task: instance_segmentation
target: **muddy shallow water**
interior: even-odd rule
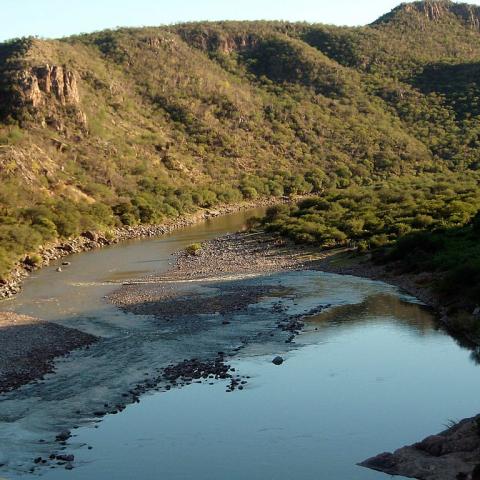
[[[434,325],[431,314],[412,299],[384,283],[318,272],[290,272],[188,286],[188,294],[202,295],[206,302],[227,290],[258,289],[267,292],[252,305],[233,312],[194,315],[186,314],[171,322],[124,313],[103,300],[120,282],[169,267],[171,253],[189,244],[240,228],[248,214],[237,214],[183,230],[160,239],[136,242],[71,257],[72,265],[59,274],[53,266],[40,272],[26,283],[23,294],[1,307],[38,316],[102,336],[99,344],[57,362],[57,371],[42,381],[0,397],[0,463],[5,463],[0,475],[6,478],[31,478],[39,474],[48,479],[209,479],[381,479],[387,476],[357,467],[356,463],[381,451],[391,450],[440,430],[449,421],[478,413],[480,388],[479,369],[467,351]],[[236,354],[227,360],[240,374],[251,377],[243,391],[225,392],[225,381],[188,385],[177,389],[146,394],[119,414],[106,416],[99,424],[92,413],[122,401],[123,395],[140,382],[151,379],[167,364],[189,358],[210,358],[220,351]],[[32,459],[59,450],[53,439],[58,432],[75,427],[66,452],[75,454],[74,470],[37,468],[29,474]],[[284,342],[288,335],[277,328],[277,322],[328,304],[329,308],[308,320],[305,331],[290,344]],[[270,362],[274,355],[283,355],[286,361],[279,368]]]

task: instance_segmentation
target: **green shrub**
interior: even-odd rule
[[[198,255],[201,253],[202,249],[202,245],[199,243],[195,243],[186,247],[185,252],[189,255]]]

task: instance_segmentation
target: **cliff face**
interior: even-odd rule
[[[375,25],[394,22],[400,19],[417,19],[421,21],[425,21],[440,22],[444,20],[459,20],[466,26],[476,30],[480,30],[480,7],[463,3],[455,3],[449,0],[427,0],[419,2],[405,3],[396,8],[391,12],[378,19],[374,24]]]
[[[77,84],[77,80],[75,72],[62,66],[48,64],[43,66],[33,67],[22,71],[19,77],[19,89],[25,103],[32,105],[32,107],[37,108],[44,106],[53,100],[58,102],[62,105],[79,105],[80,101],[80,97]]]
[[[224,54],[229,54],[253,48],[258,44],[259,40],[258,36],[252,33],[244,32],[225,32],[217,25],[199,29],[195,29],[188,25],[185,27],[180,26],[177,31],[184,41],[198,49],[208,52],[218,52]]]
[[[32,116],[36,123],[44,127],[48,125],[59,131],[65,131],[64,114],[68,108],[70,120],[79,127],[85,129],[87,125],[87,119],[85,113],[81,110],[80,97],[76,72],[64,66],[46,64],[24,68],[16,72],[10,101],[11,105],[11,115],[21,117],[27,113]]]

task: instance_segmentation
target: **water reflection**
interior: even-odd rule
[[[370,322],[384,322],[390,320],[408,327],[410,332],[414,332],[419,335],[431,335],[438,331],[440,327],[435,320],[431,310],[419,304],[405,301],[405,298],[387,293],[380,292],[367,297],[360,303],[338,306],[330,309],[317,315],[309,317],[308,322],[318,328],[332,329],[332,325],[335,329],[342,328],[349,328],[353,325],[358,324],[364,324]]]

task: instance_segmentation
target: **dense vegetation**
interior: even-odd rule
[[[186,24],[160,28],[120,29],[56,40],[22,39],[0,44],[0,276],[7,273],[13,262],[50,240],[78,235],[82,230],[156,222],[201,208],[264,196],[278,196],[311,193],[319,194],[338,211],[312,206],[304,239],[329,244],[350,239],[363,247],[381,244],[411,230],[467,223],[478,207],[478,170],[480,166],[480,94],[476,73],[480,64],[479,10],[475,7],[438,0],[402,5],[370,26],[353,28],[279,22],[230,22]],[[51,92],[39,71],[47,65],[61,66],[77,78],[78,98],[67,100]],[[375,204],[342,226],[341,218],[356,201]],[[408,195],[400,201],[389,200],[387,189],[393,196]]]
[[[425,272],[433,272],[437,274],[434,286],[440,294],[452,303],[456,309],[463,308],[470,314],[480,301],[480,212],[472,220],[472,221],[461,227],[420,232],[400,238],[391,249],[381,252],[383,262],[399,262],[403,271],[416,273]],[[472,325],[467,325],[468,329],[475,329],[476,333],[480,333],[478,322]]]
[[[374,262],[393,266],[397,274],[413,274],[434,273],[434,278],[428,281],[452,311],[465,311],[470,314],[480,302],[480,202],[479,175],[467,175],[407,177],[378,183],[371,186],[326,191],[322,196],[307,199],[295,205],[272,207],[262,221],[266,229],[283,235],[296,242],[317,245],[323,248],[346,247],[354,248],[360,252],[370,251]],[[467,315],[460,318],[458,327],[480,333],[480,326]]]

